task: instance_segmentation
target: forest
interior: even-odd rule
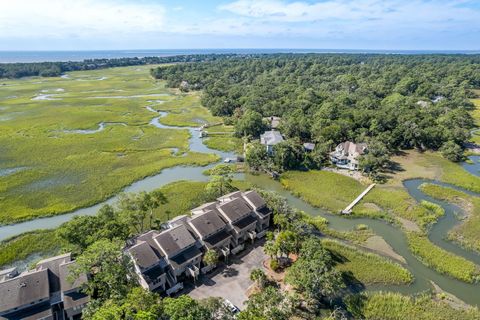
[[[157,64],[187,62],[213,61],[220,58],[223,59],[234,56],[233,54],[218,55],[212,54],[199,54],[197,55],[184,55],[160,57],[142,57],[106,59],[90,59],[82,61],[50,62],[26,63],[0,63],[0,78],[20,78],[30,76],[52,77],[59,76],[64,72],[102,69],[114,67]]]
[[[183,90],[203,90],[202,103],[214,113],[242,126],[242,133],[256,137],[262,130],[258,118],[276,116],[282,117],[280,129],[285,138],[302,142],[317,142],[316,152],[323,156],[337,144],[346,140],[369,143],[373,152],[379,154],[390,153],[403,149],[440,150],[445,157],[453,161],[461,161],[464,144],[470,137],[470,129],[475,125],[469,113],[474,107],[469,99],[473,96],[471,89],[480,87],[480,55],[387,55],[365,54],[277,54],[265,56],[233,57],[206,62],[177,64],[153,69],[152,74],[155,78],[167,80],[169,87],[179,87]]]

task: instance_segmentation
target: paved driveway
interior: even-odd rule
[[[267,258],[263,251],[263,241],[257,241],[254,246],[247,247],[243,252],[236,256],[231,256],[228,265],[223,264],[219,265],[215,271],[203,276],[197,283],[196,287],[192,285],[186,286],[184,292],[197,299],[212,297],[221,297],[229,300],[240,309],[243,309],[244,305],[243,303],[247,300],[246,291],[253,283],[249,278],[251,271],[256,268],[264,269],[263,261]]]

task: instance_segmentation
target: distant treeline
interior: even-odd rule
[[[82,61],[52,62],[24,63],[6,63],[0,64],[0,78],[18,78],[30,76],[34,76],[51,77],[58,76],[65,72],[72,71],[91,70],[115,67],[142,65],[185,62],[216,61],[214,60],[229,58],[238,55],[232,54],[200,54],[196,55],[184,55],[161,57],[126,58],[104,59],[90,59]]]
[[[154,78],[167,80],[169,86],[179,87],[183,90],[203,90],[202,103],[211,110],[214,115],[228,117],[241,124],[242,132],[256,137],[260,131],[254,125],[254,121],[247,123],[249,130],[245,130],[245,120],[271,116],[282,116],[281,129],[283,134],[290,139],[317,142],[317,149],[327,151],[340,142],[347,140],[361,142],[374,140],[392,151],[399,149],[442,149],[447,157],[453,160],[460,160],[463,143],[468,141],[474,123],[469,113],[473,106],[469,99],[473,94],[471,89],[480,87],[480,55],[398,55],[376,54],[275,54],[248,58],[236,57],[204,63],[185,63],[152,70]]]

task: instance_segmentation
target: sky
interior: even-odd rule
[[[321,1],[303,0],[233,0],[206,1],[202,0],[168,1],[154,0],[0,0],[0,50],[89,50],[239,48],[281,48],[407,50],[480,50],[480,0],[325,0]]]

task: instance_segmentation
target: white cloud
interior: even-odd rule
[[[227,11],[234,14],[259,20],[275,22],[296,22],[345,21],[350,23],[358,21],[368,23],[379,21],[387,21],[397,23],[407,22],[411,21],[419,24],[431,22],[454,21],[475,21],[478,17],[479,12],[461,5],[467,1],[458,1],[436,0],[431,1],[411,0],[407,1],[403,0],[333,0],[319,1],[315,3],[300,1],[288,2],[280,0],[238,0],[219,7],[220,10]]]
[[[103,35],[119,36],[123,33],[158,31],[164,29],[165,15],[165,10],[163,6],[121,2],[113,0],[102,1],[96,0],[0,0],[0,37],[30,37],[34,36],[51,37],[83,37]]]
[[[232,39],[252,39],[251,47],[260,46],[269,39],[280,41],[285,46],[299,39],[305,39],[306,46],[321,46],[327,43],[339,44],[358,43],[393,43],[432,43],[445,48],[447,38],[454,42],[461,38],[470,47],[477,46],[480,27],[480,8],[474,5],[477,0],[293,0],[220,0],[232,2],[216,7],[212,6],[198,7],[184,6],[180,1],[167,7],[155,1],[137,0],[0,0],[0,49],[7,49],[37,47],[45,48],[64,47],[77,49],[110,47],[127,48],[138,47],[142,48],[167,46],[171,43],[178,47],[187,47],[201,38],[210,40],[217,44]],[[208,41],[204,41],[206,47],[210,46]]]

